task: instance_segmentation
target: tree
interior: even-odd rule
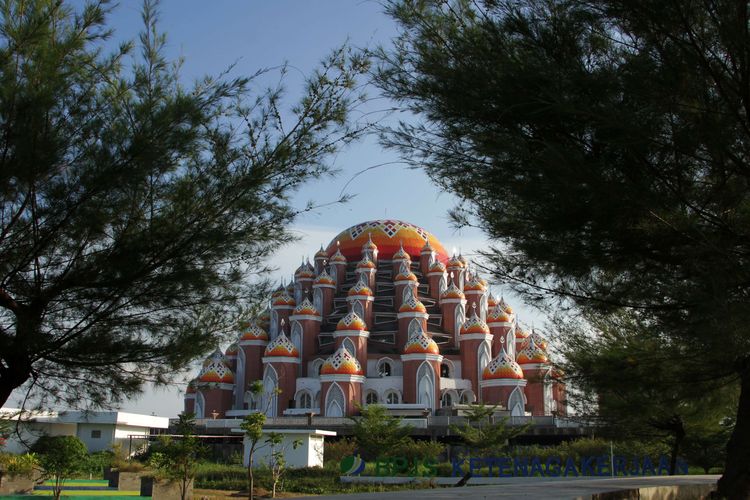
[[[263,389],[263,384],[259,379],[251,383],[247,391],[252,393],[254,397],[264,396],[265,403],[263,409],[257,412],[251,413],[245,416],[239,426],[243,430],[245,438],[249,442],[248,455],[247,475],[248,493],[248,500],[253,500],[254,496],[254,461],[256,452],[266,446],[273,446],[269,437],[266,441],[265,445],[258,446],[263,436],[263,427],[266,421],[266,416],[274,400],[274,396],[281,394],[281,389],[277,387],[269,394],[264,394]],[[275,494],[275,483],[274,484],[274,496]]]
[[[181,500],[188,498],[197,470],[197,465],[200,458],[205,452],[205,448],[195,434],[195,417],[193,413],[178,415],[178,420],[175,426],[175,430],[179,437],[164,436],[160,440],[157,451],[152,454],[148,463],[167,478],[178,483]]]
[[[80,405],[85,398],[98,407],[137,393],[144,379],[164,383],[190,360],[208,350],[241,306],[260,296],[264,287],[250,284],[263,278],[265,258],[293,237],[286,227],[303,208],[293,208],[289,197],[303,182],[331,173],[326,160],[362,132],[348,122],[347,112],[356,101],[355,76],[364,69],[362,59],[344,48],[336,51],[308,78],[303,99],[289,110],[284,104],[282,86],[255,95],[249,89],[264,72],[249,77],[209,76],[186,88],[179,79],[179,65],[164,58],[165,37],[157,31],[155,1],[145,0],[139,57],[133,54],[131,42],[107,56],[103,45],[111,34],[105,23],[111,7],[107,0],[91,2],[78,11],[58,0],[1,0],[0,5],[0,325],[0,404],[4,403],[14,389],[28,382],[37,393],[67,405]]]
[[[622,308],[682,348],[676,361],[689,376],[682,382],[713,381],[718,385],[741,385],[736,424],[727,448],[727,464],[718,491],[729,499],[750,496],[750,458],[745,451],[750,447],[749,250],[750,64],[747,3],[743,2],[548,0],[439,1],[395,0],[387,7],[402,29],[392,49],[379,50],[375,82],[392,98],[419,117],[383,134],[387,145],[399,149],[410,163],[425,169],[434,181],[460,198],[454,220],[477,225],[502,245],[486,256],[492,273],[532,299],[562,298],[562,305],[609,313]]]
[[[272,480],[272,498],[275,498],[278,484],[286,470],[286,464],[285,455],[290,445],[294,450],[302,444],[302,440],[297,439],[285,444],[283,443],[284,435],[276,432],[270,432],[265,442],[270,448],[269,468],[271,472]]]
[[[511,427],[507,425],[507,417],[497,421],[493,421],[493,415],[498,407],[481,404],[471,404],[465,415],[466,421],[462,426],[450,425],[451,431],[461,438],[468,448],[473,452],[480,454],[488,450],[499,451],[507,447],[510,439],[522,434],[528,429],[530,425],[515,426]]]
[[[389,415],[384,405],[368,405],[359,408],[360,416],[349,418],[353,421],[352,434],[357,445],[359,454],[365,459],[373,459],[380,456],[387,456],[395,452],[399,447],[408,443],[411,430],[411,426],[403,424],[401,419]]]
[[[85,467],[88,454],[85,444],[76,436],[42,436],[33,445],[32,450],[37,456],[37,460],[44,476],[54,478],[53,493],[54,499],[59,500],[65,481]]]

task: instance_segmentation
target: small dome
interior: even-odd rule
[[[413,312],[420,313],[427,313],[426,309],[423,303],[411,295],[409,299],[403,302],[399,309],[399,313]]]
[[[524,330],[521,326],[522,325],[516,325],[515,333],[515,337],[517,340],[524,339],[528,338],[530,336],[530,332],[528,330]]]
[[[420,329],[419,333],[411,336],[408,340],[404,348],[404,354],[439,354],[439,348],[435,341],[423,331]]]
[[[257,322],[251,322],[246,328],[242,328],[242,332],[240,336],[240,341],[257,340],[263,340],[267,341],[269,338],[267,332],[262,328],[261,328]]]
[[[433,272],[445,272],[446,270],[446,265],[439,261],[435,261],[430,267],[428,271],[428,272],[432,273]]]
[[[224,354],[229,357],[230,356],[235,356],[238,354],[239,348],[238,344],[235,342],[228,346]]]
[[[188,394],[194,394],[196,391],[196,384],[198,380],[199,379],[192,379],[187,385],[187,387],[185,393]]]
[[[539,334],[532,330],[531,334],[523,341],[522,345],[521,350],[525,349],[528,346],[529,342],[533,340],[534,343],[543,350],[546,351],[548,346],[548,341]]]
[[[286,290],[285,286],[282,284],[272,292],[271,297],[273,299],[279,296],[285,292]]]
[[[371,232],[368,236],[368,240],[362,245],[362,249],[363,251],[372,250],[377,250],[377,245],[373,242],[371,236]]]
[[[295,272],[295,278],[300,279],[311,279],[315,278],[315,274],[314,270],[308,264],[304,264],[298,268]]]
[[[336,330],[339,331],[348,330],[352,330],[365,331],[367,328],[365,323],[356,313],[352,311],[346,315],[337,323]]]
[[[528,344],[517,354],[517,362],[522,365],[524,364],[537,363],[548,363],[548,357],[545,351],[535,343],[533,339],[529,339]]]
[[[433,249],[431,245],[430,244],[429,240],[427,240],[422,248],[420,253],[423,254],[432,253],[433,251]]]
[[[465,321],[460,330],[460,334],[488,334],[490,333],[488,325],[478,317],[475,311],[472,316]]]
[[[331,263],[341,263],[346,264],[347,260],[345,256],[337,249],[337,250],[332,256],[330,260]]]
[[[464,286],[464,292],[471,291],[478,291],[482,292],[486,291],[486,286],[480,281],[479,277],[475,275]]]
[[[488,311],[493,309],[497,306],[498,302],[497,298],[490,292],[487,303],[488,307]]]
[[[267,345],[264,354],[267,357],[298,357],[299,353],[297,349],[294,345],[282,331],[276,338]]]
[[[396,261],[401,260],[410,260],[411,258],[409,254],[404,250],[403,245],[404,244],[400,244],[400,246],[399,250],[394,253],[392,259],[392,260]]]
[[[320,372],[321,375],[363,375],[363,371],[357,359],[342,345],[329,357],[325,360],[321,367]]]
[[[294,298],[285,290],[284,292],[275,298],[272,302],[273,306],[296,306],[296,302]]]
[[[363,269],[374,269],[376,266],[369,258],[365,257],[357,264],[357,268],[358,270]]]
[[[198,378],[199,382],[204,383],[223,383],[232,384],[234,381],[234,375],[225,356],[217,349],[205,362]]]
[[[322,285],[331,285],[335,286],[336,282],[333,279],[327,272],[324,268],[319,275],[315,279],[313,284]]]
[[[412,281],[417,282],[418,280],[416,276],[413,272],[409,271],[405,272],[407,273],[401,273],[397,274],[394,278],[394,281]]]
[[[512,322],[512,318],[503,308],[496,304],[490,311],[487,317],[487,322],[503,322],[508,323]]]
[[[319,312],[315,308],[311,302],[306,298],[294,309],[294,315],[300,315],[319,316]]]
[[[461,299],[466,298],[464,294],[455,284],[451,282],[447,289],[441,294],[440,299]]]
[[[447,267],[449,269],[462,269],[465,267],[465,263],[458,257],[454,255],[448,262]]]
[[[502,348],[499,354],[483,369],[482,380],[499,379],[516,379],[520,380],[524,378],[523,372],[519,364]]]
[[[351,287],[347,293],[347,296],[372,296],[374,295],[372,291],[364,282],[360,280],[355,285]]]
[[[466,267],[469,263],[468,259],[464,256],[461,254],[459,254],[458,259],[458,260],[464,264],[464,267]]]
[[[257,325],[263,329],[267,329],[270,325],[270,321],[271,317],[270,311],[267,309],[261,313],[257,319]]]
[[[328,255],[321,243],[320,249],[316,252],[316,253],[314,257],[316,260],[319,259],[323,258],[327,259]]]
[[[506,303],[502,297],[501,298],[498,304],[505,312],[509,314],[513,314],[513,309]]]

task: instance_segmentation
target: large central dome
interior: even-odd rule
[[[404,250],[415,260],[419,258],[420,253],[426,242],[428,242],[436,254],[438,260],[445,262],[448,256],[443,246],[432,234],[421,228],[410,223],[396,220],[375,220],[361,223],[353,226],[341,232],[332,240],[327,249],[329,257],[335,253],[338,242],[341,253],[350,261],[361,259],[362,246],[370,237],[378,248],[378,258],[391,259],[394,253],[403,245]]]

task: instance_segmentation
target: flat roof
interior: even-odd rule
[[[147,415],[116,411],[89,410],[35,411],[22,410],[17,408],[0,408],[0,412],[5,418],[13,420],[25,420],[34,422],[84,424],[107,424],[165,429],[169,427],[169,418],[151,415]]]

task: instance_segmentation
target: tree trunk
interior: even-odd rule
[[[675,475],[676,470],[676,466],[677,460],[681,445],[684,439],[685,435],[685,431],[681,420],[679,420],[678,424],[675,428],[674,440],[673,445],[671,451],[669,471],[669,475]]]
[[[750,455],[748,451],[750,447],[750,356],[741,360],[739,369],[741,385],[739,402],[735,426],[727,446],[726,463],[724,473],[718,482],[718,492],[720,497],[731,500],[750,499]]]
[[[254,494],[253,490],[254,488],[254,474],[252,469],[255,444],[253,443],[249,451],[248,468],[247,472],[248,484],[248,500],[253,500]]]

